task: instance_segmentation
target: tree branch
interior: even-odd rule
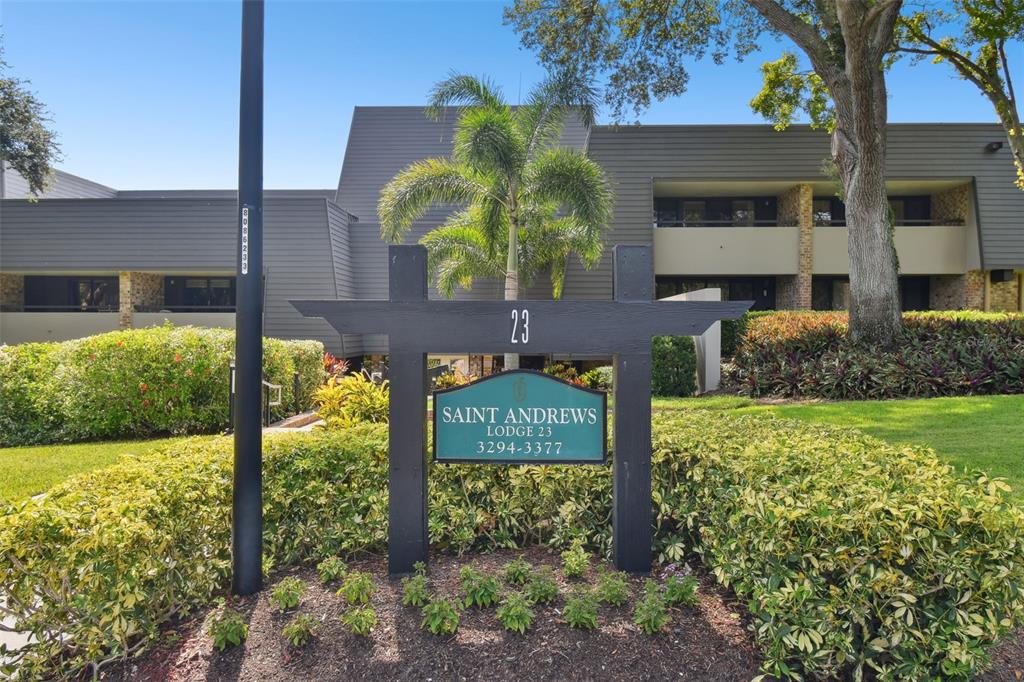
[[[807,55],[818,74],[827,80],[833,80],[839,75],[839,71],[829,60],[829,47],[821,36],[814,28],[773,0],[746,0],[757,11],[773,26],[794,41]]]

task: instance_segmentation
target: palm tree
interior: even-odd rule
[[[602,168],[580,151],[557,146],[566,116],[579,115],[585,125],[592,125],[595,94],[589,86],[565,74],[551,76],[532,90],[525,104],[513,107],[503,100],[500,90],[486,79],[454,73],[433,87],[426,115],[438,121],[448,106],[459,106],[451,158],[433,158],[411,164],[384,186],[378,205],[382,238],[399,243],[417,218],[434,205],[461,205],[443,224],[420,239],[427,248],[429,268],[443,296],[453,297],[457,285],[470,290],[475,279],[504,278],[504,300],[518,300],[520,286],[549,271],[554,298],[560,298],[569,257],[574,253],[588,270],[599,263],[612,205],[612,192]],[[505,368],[518,368],[518,354],[505,354]]]

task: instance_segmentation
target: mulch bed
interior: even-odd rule
[[[494,608],[464,610],[455,636],[436,636],[421,630],[419,608],[401,606],[401,582],[387,578],[386,561],[380,556],[350,563],[350,569],[372,572],[378,585],[372,600],[379,622],[368,638],[353,636],[339,620],[347,605],[334,591],[336,586],[322,585],[314,570],[276,574],[267,589],[287,575],[299,575],[309,586],[297,610],[282,615],[268,602],[269,589],[234,604],[247,618],[251,628],[245,645],[222,652],[214,652],[210,638],[201,630],[205,611],[167,628],[165,642],[134,662],[105,671],[103,680],[395,680],[706,680],[749,680],[757,675],[760,659],[741,615],[746,609],[706,576],[701,576],[700,604],[672,611],[673,620],[664,634],[644,635],[632,622],[632,606],[641,592],[642,579],[632,578],[633,598],[625,607],[600,607],[598,630],[578,631],[560,621],[560,611],[571,584],[561,580],[559,555],[543,548],[472,556],[480,569],[499,576],[503,563],[520,554],[535,566],[552,565],[561,583],[562,594],[552,606],[536,606],[534,625],[524,636],[506,632],[496,618]],[[429,576],[432,591],[452,598],[462,594],[457,572],[472,559],[433,555]],[[290,647],[280,630],[300,610],[322,621],[314,639],[300,650]],[[593,569],[586,582],[596,582]]]
[[[350,569],[373,573],[377,588],[371,602],[379,622],[367,639],[351,634],[338,618],[347,608],[343,598],[335,595],[336,585],[323,585],[313,569],[277,573],[261,594],[237,600],[233,606],[244,614],[251,628],[245,645],[217,653],[202,627],[205,610],[166,628],[164,642],[135,661],[105,670],[101,679],[120,682],[159,680],[178,682],[205,680],[390,680],[460,681],[465,680],[750,680],[759,674],[760,658],[747,625],[744,606],[700,570],[700,604],[672,611],[673,620],[665,632],[654,636],[644,635],[632,622],[632,607],[641,592],[642,578],[630,578],[633,597],[625,607],[601,606],[597,630],[583,631],[570,628],[559,618],[564,598],[574,584],[561,578],[559,555],[544,548],[460,557],[433,554],[429,575],[431,590],[448,598],[460,597],[459,569],[471,561],[488,573],[499,575],[504,562],[521,555],[536,567],[549,564],[560,582],[561,594],[556,604],[536,606],[533,626],[524,636],[506,632],[496,618],[494,608],[463,610],[455,636],[435,636],[420,629],[420,609],[401,605],[401,581],[388,579],[385,558],[376,556],[349,563]],[[1024,634],[1008,637],[993,652],[993,667],[978,679],[988,682],[1016,682],[1024,679]],[[288,574],[302,577],[309,587],[298,608],[282,615],[269,603],[269,589]],[[301,650],[290,647],[280,631],[298,611],[314,615],[320,622],[315,638]],[[592,586],[597,578],[593,567],[585,581]]]

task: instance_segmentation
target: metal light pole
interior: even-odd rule
[[[233,592],[241,596],[260,591],[262,583],[262,435],[261,412],[262,389],[263,135],[263,70],[264,0],[243,0],[240,90],[238,219],[239,227],[236,296],[236,408],[234,412],[234,467],[232,521]]]

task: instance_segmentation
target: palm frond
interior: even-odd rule
[[[451,298],[457,286],[467,289],[471,288],[474,280],[480,278],[501,278],[506,274],[497,259],[487,253],[487,241],[477,226],[467,222],[467,212],[463,211],[458,214],[449,222],[425,235],[419,242],[427,248],[429,269],[432,276],[436,278],[437,288],[443,296]]]
[[[399,242],[415,220],[433,205],[468,203],[486,195],[488,189],[470,169],[446,159],[427,159],[412,164],[395,176],[382,190],[378,203],[378,214],[382,238],[392,242]]]
[[[447,78],[435,84],[428,97],[429,104],[425,111],[426,116],[434,120],[440,120],[447,106],[472,106],[498,108],[505,106],[500,88],[489,79],[451,71]]]
[[[553,148],[542,151],[528,165],[524,180],[524,201],[543,203],[554,202],[582,222],[603,228],[610,220],[613,203],[611,186],[601,167],[578,150]]]
[[[558,143],[565,120],[569,116],[578,117],[583,126],[588,127],[593,126],[598,99],[598,93],[589,80],[568,69],[563,69],[551,74],[531,91],[526,101],[516,112],[528,143],[528,152],[531,156],[538,150]]]
[[[508,109],[479,108],[466,110],[461,114],[455,130],[453,156],[457,162],[469,166],[479,173],[489,175],[496,174],[508,179],[518,179],[526,162],[525,142],[516,124],[512,111]]]

